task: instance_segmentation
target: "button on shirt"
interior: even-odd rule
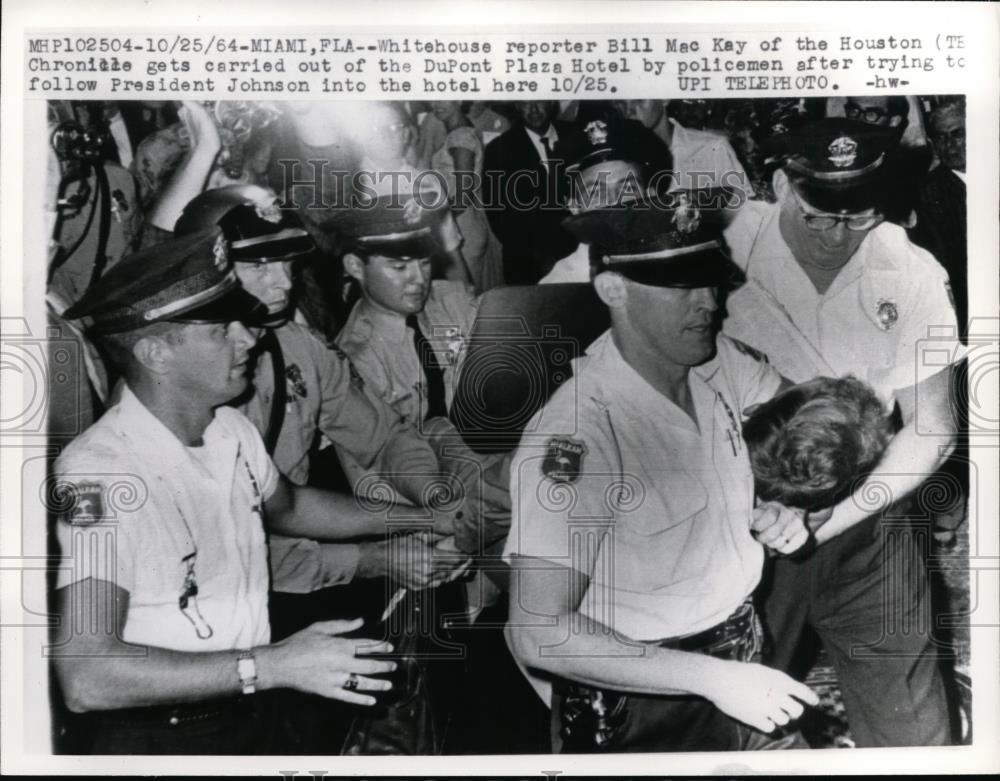
[[[577,363],[574,378],[564,384],[529,424],[512,466],[513,523],[504,555],[532,556],[584,571],[592,580],[577,610],[635,640],[663,639],[701,631],[725,619],[753,590],[762,575],[763,550],[750,533],[754,491],[748,456],[740,437],[740,414],[745,407],[772,397],[781,379],[771,367],[750,357],[725,337],[719,337],[717,357],[691,371],[688,379],[699,424],[650,385],[622,357],[609,332],[600,337]],[[551,477],[545,463],[560,446],[583,453],[576,478]],[[570,537],[574,530],[583,534],[582,543],[598,551],[592,571],[574,555]]]
[[[226,650],[269,643],[270,633],[267,610],[268,578],[267,550],[260,507],[277,487],[278,475],[254,426],[235,409],[218,408],[198,448],[187,448],[139,400],[126,385],[118,403],[63,451],[54,468],[60,485],[71,484],[78,499],[75,509],[56,525],[61,551],[71,562],[56,575],[58,588],[92,577],[111,582],[129,593],[128,613],[122,637],[126,642],[183,651]],[[181,594],[191,592],[187,557],[196,552],[192,570],[197,589],[186,614],[179,605]]]
[[[822,373],[837,376],[852,374],[872,386],[888,406],[895,392],[928,378],[962,357],[954,309],[949,299],[947,273],[930,254],[910,243],[901,227],[885,222],[871,230],[825,293],[818,292],[787,246],[779,230],[780,205],[748,201],[725,234],[734,259],[752,282],[727,299],[728,318],[724,324],[724,332],[764,352],[782,374],[799,383]],[[804,365],[795,355],[809,351],[829,368]],[[776,321],[782,328],[769,326]]]

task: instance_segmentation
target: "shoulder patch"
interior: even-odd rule
[[[738,351],[759,362],[769,364],[769,359],[766,353],[760,351],[733,337],[728,337],[733,345]]]
[[[69,523],[77,525],[86,525],[107,519],[104,502],[104,487],[101,483],[93,482],[84,482],[76,484],[67,484],[60,488],[66,492],[66,499],[68,506],[66,514],[66,519]]]
[[[578,480],[582,471],[584,459],[588,451],[586,444],[581,440],[565,437],[554,437],[549,439],[546,448],[546,453],[541,466],[543,474],[558,482],[574,483]]]

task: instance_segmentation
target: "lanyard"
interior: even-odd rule
[[[716,395],[717,401],[721,403],[727,415],[730,424],[727,428],[726,433],[729,440],[733,456],[737,457],[742,448],[742,438],[740,425],[732,409],[723,396],[720,391],[716,391]]]

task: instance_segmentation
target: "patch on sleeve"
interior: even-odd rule
[[[365,384],[363,378],[354,365],[350,357],[342,348],[337,345],[332,345],[331,348],[336,355],[344,362],[346,363],[349,371],[352,385],[359,389],[363,389]]]
[[[769,364],[769,357],[763,352],[758,350],[735,338],[730,337],[732,344],[738,351],[759,362]]]
[[[575,483],[579,478],[582,471],[584,458],[588,451],[586,445],[583,441],[565,437],[554,437],[549,439],[541,468],[544,475],[558,482]]]
[[[66,516],[70,524],[83,525],[90,524],[107,519],[104,503],[104,486],[96,482],[87,482],[66,486],[67,500],[70,504]]]

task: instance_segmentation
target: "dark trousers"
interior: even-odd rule
[[[800,734],[792,728],[768,736],[726,715],[706,699],[695,696],[670,696],[631,694],[599,689],[560,679],[554,685],[552,718],[562,740],[561,753],[612,753],[757,750],[809,748]],[[761,649],[760,627],[749,601],[722,623],[693,637],[662,641],[661,646],[743,662],[753,660]]]
[[[79,718],[87,723],[95,738],[89,753],[99,755],[257,755],[280,754],[283,748],[278,738],[279,731],[272,698],[268,692],[250,696],[182,705],[127,709],[86,714]]]
[[[806,560],[775,559],[762,595],[762,616],[768,639],[765,663],[791,673],[806,625],[815,629],[837,671],[849,725],[858,747],[940,745],[950,743],[949,715],[935,645],[931,636],[932,619],[925,561],[930,531],[887,518],[872,517],[818,548]]]

